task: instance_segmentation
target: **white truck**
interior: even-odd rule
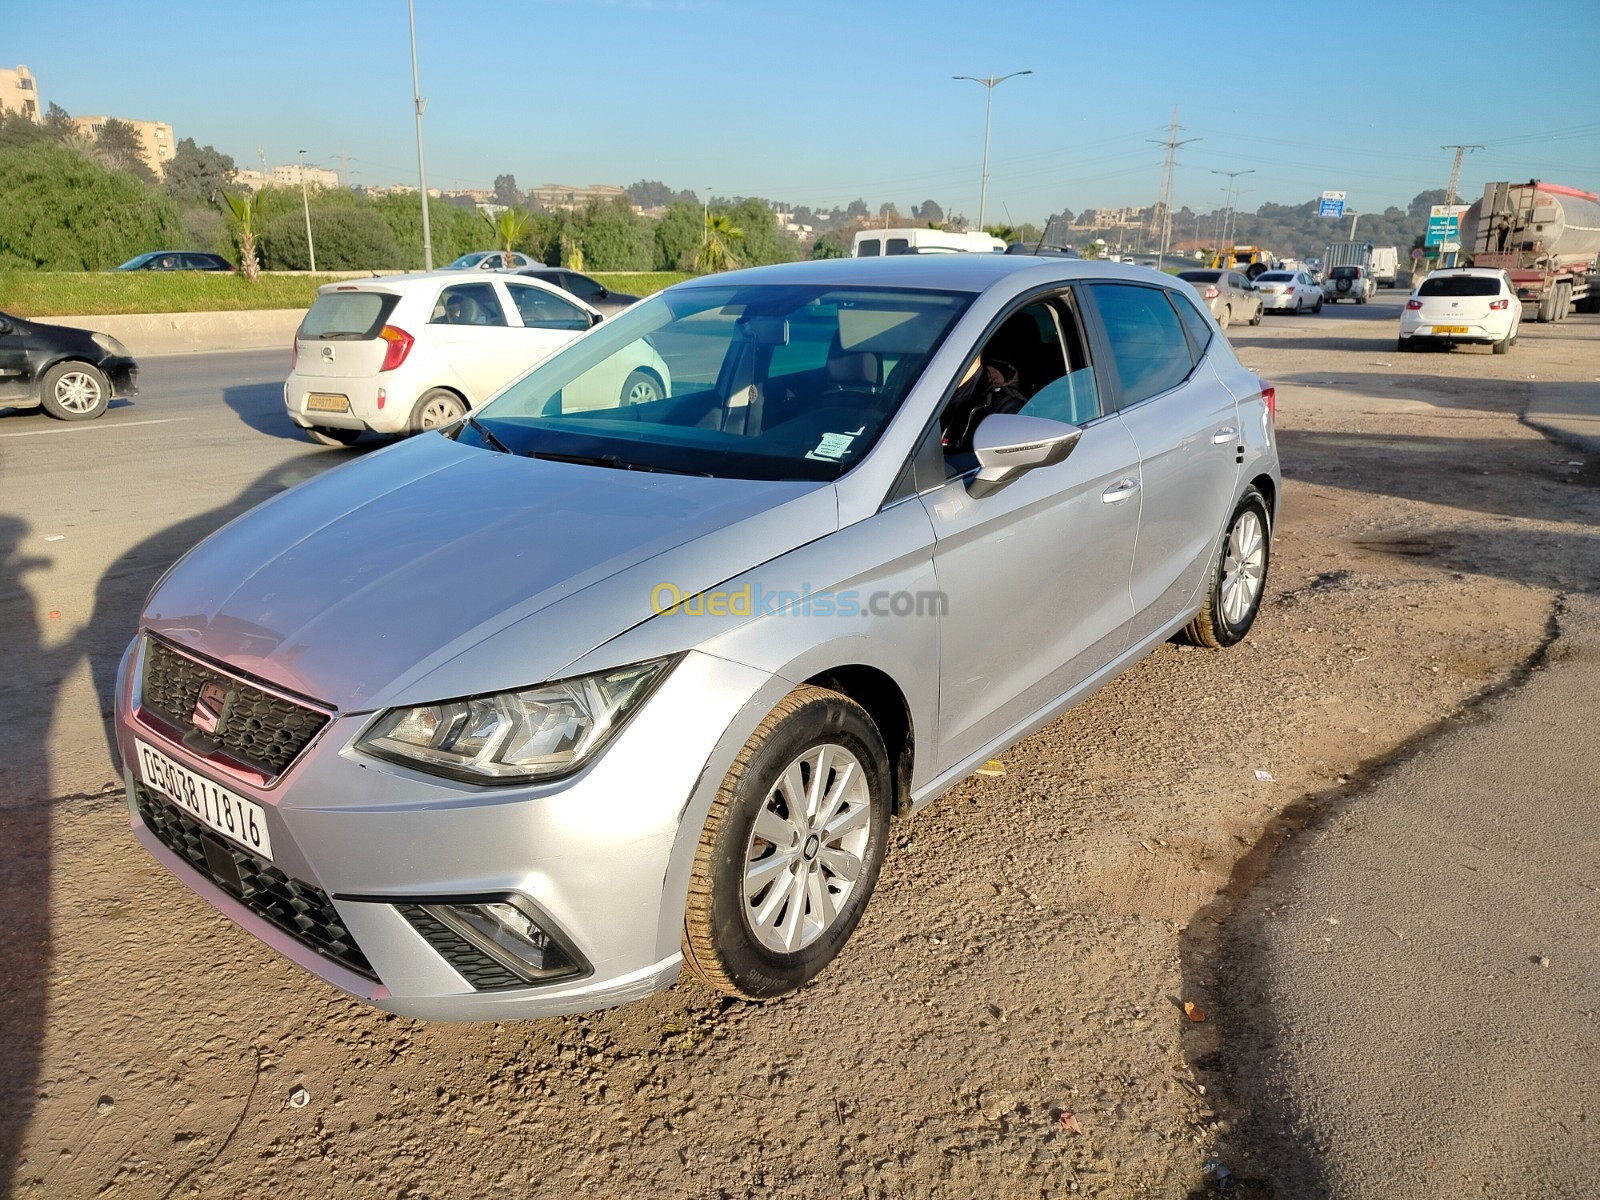
[[[851,255],[858,258],[890,255],[969,252],[988,253],[1004,253],[1007,244],[1000,239],[983,232],[954,232],[924,228],[886,228],[862,230],[854,235]]]
[[[1392,246],[1387,247],[1378,247],[1373,249],[1371,267],[1375,283],[1380,288],[1391,288],[1396,285],[1399,260],[1398,249]]]

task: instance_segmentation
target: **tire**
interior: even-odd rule
[[[64,421],[82,421],[100,417],[109,407],[111,389],[106,376],[93,365],[79,361],[57,363],[45,373],[41,381],[40,396],[42,407],[51,416]]]
[[[1191,644],[1213,649],[1224,648],[1238,643],[1247,635],[1260,608],[1270,563],[1270,511],[1259,489],[1247,487],[1233,513],[1215,553],[1207,596],[1199,613],[1182,633]]]
[[[346,447],[354,444],[365,430],[325,427],[307,427],[305,431],[310,440],[320,445]]]
[[[441,427],[461,418],[467,411],[467,406],[460,396],[444,387],[427,390],[419,399],[413,409],[409,421],[409,432],[415,434]]]
[[[1509,332],[1506,337],[1492,343],[1492,354],[1501,355],[1508,353],[1511,343],[1511,338]]]
[[[1556,293],[1558,289],[1553,288],[1540,300],[1535,318],[1538,323],[1548,323],[1555,320]]]
[[[1324,302],[1323,297],[1319,296],[1311,311],[1313,315],[1319,314],[1321,312]]]
[[[1568,316],[1571,306],[1571,296],[1572,288],[1571,284],[1563,282],[1557,286],[1557,298],[1555,320],[1559,322],[1564,321]]]
[[[1219,328],[1226,330],[1231,323],[1231,306],[1225,306],[1218,320]]]
[[[1263,320],[1264,314],[1264,306],[1258,304],[1255,312],[1252,318],[1248,323],[1252,326],[1259,326]]]
[[[1252,283],[1261,275],[1267,272],[1270,268],[1265,264],[1257,262],[1249,265],[1245,271],[1245,275]]]
[[[1401,337],[1397,339],[1397,352],[1404,353],[1414,352],[1415,348],[1410,338]]]
[[[665,390],[661,380],[654,372],[641,368],[631,372],[624,382],[619,399],[621,406],[626,407],[634,404],[647,403],[665,398]]]
[[[1302,301],[1297,297],[1294,309],[1292,311],[1292,315],[1298,316],[1302,315],[1303,309]]]
[[[717,793],[699,842],[690,877],[682,943],[685,964],[709,986],[743,999],[762,1000],[791,994],[812,979],[836,957],[858,923],[874,887],[887,849],[891,773],[881,734],[864,709],[840,693],[804,685],[787,695],[751,735]],[[811,781],[819,764],[824,770],[824,803],[845,799],[849,808],[793,821],[785,793]],[[830,917],[822,910],[843,899]]]

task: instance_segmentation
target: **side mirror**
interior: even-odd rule
[[[591,328],[599,324],[604,318],[603,314],[596,312],[590,315],[589,322],[590,328]]]
[[[1084,430],[1077,426],[1044,418],[1007,414],[991,414],[980,422],[973,436],[973,446],[980,470],[969,486],[969,494],[976,498],[997,490],[1035,468],[1053,465],[1066,459],[1081,439]]]

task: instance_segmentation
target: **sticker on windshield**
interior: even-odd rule
[[[864,432],[865,426],[851,433],[824,433],[816,448],[805,455],[806,459],[829,461],[838,461],[847,453],[854,440]]]

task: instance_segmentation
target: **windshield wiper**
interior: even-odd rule
[[[557,453],[542,451],[529,451],[526,456],[543,460],[604,467],[610,469],[707,477],[712,477],[708,472],[643,464],[624,459],[615,454],[586,455]]]
[[[494,449],[502,453],[508,454],[512,453],[506,445],[502,442],[486,427],[473,416],[468,415],[465,422],[470,426]]]

